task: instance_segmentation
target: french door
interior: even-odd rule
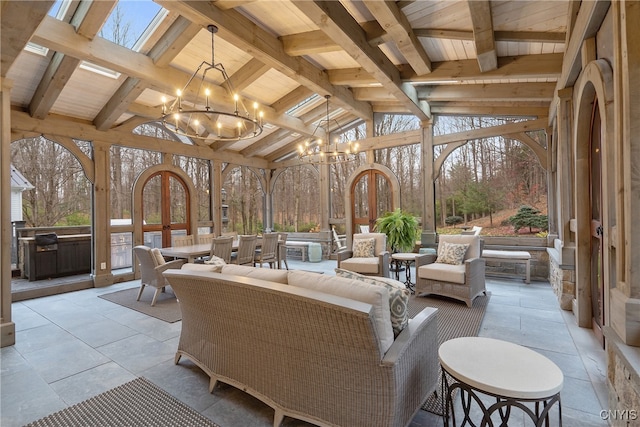
[[[350,190],[352,203],[352,230],[356,233],[360,232],[360,226],[364,225],[369,227],[369,231],[373,231],[376,219],[386,212],[394,210],[391,184],[389,179],[385,174],[377,170],[371,169],[361,172],[355,179]]]
[[[150,176],[145,183],[142,194],[143,198],[142,214],[143,218],[143,224],[142,228],[146,243],[150,241],[153,247],[167,247],[172,246],[172,235],[189,234],[190,226],[190,196],[188,188],[184,181],[177,175],[168,171],[160,171]]]
[[[603,263],[603,249],[602,238],[603,234],[602,217],[602,193],[601,188],[602,184],[601,163],[601,120],[597,98],[594,103],[591,125],[590,142],[590,199],[591,221],[591,292],[592,318],[592,325],[594,333],[604,347],[604,337],[602,331],[602,327],[604,323],[604,280],[602,267]]]

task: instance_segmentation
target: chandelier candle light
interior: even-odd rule
[[[333,132],[342,133],[342,128],[335,119],[331,120],[329,116],[329,103],[330,95],[325,95],[326,100],[326,118],[321,120],[316,127],[310,139],[299,145],[298,149],[299,153],[299,157],[302,162],[318,164],[334,164],[353,161],[357,157],[359,144],[353,141],[341,142],[338,136],[332,143],[330,139],[330,123],[333,121],[337,127]],[[323,129],[328,141],[325,143],[322,138],[315,136],[319,129]]]
[[[253,103],[253,111],[249,112],[245,107],[238,94],[234,92],[228,75],[222,63],[216,64],[214,60],[214,34],[219,30],[216,25],[211,24],[206,27],[211,34],[211,62],[203,61],[189,79],[184,87],[176,91],[176,98],[168,104],[166,96],[162,98],[162,124],[169,129],[179,135],[197,139],[224,141],[235,141],[253,138],[259,136],[263,130],[263,112],[259,111],[257,102]],[[223,80],[222,84],[233,98],[234,111],[227,111],[216,108],[210,104],[211,98],[211,90],[207,85],[206,76],[208,71],[213,69],[221,73]]]

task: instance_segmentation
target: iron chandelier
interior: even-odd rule
[[[184,87],[176,91],[176,98],[169,104],[166,97],[162,97],[162,112],[161,121],[164,126],[179,135],[191,138],[222,141],[235,141],[253,138],[259,136],[263,130],[263,112],[258,110],[258,104],[254,102],[252,113],[247,109],[237,93],[234,93],[229,77],[222,63],[215,63],[214,48],[214,34],[219,30],[216,25],[211,24],[206,27],[211,34],[211,62],[203,61],[190,77]],[[222,85],[233,99],[234,103],[234,111],[229,111],[216,108],[211,104],[212,98],[211,90],[205,76],[211,70],[216,70],[222,74],[223,81]]]

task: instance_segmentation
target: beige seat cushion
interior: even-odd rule
[[[379,257],[373,257],[371,258],[349,258],[340,262],[340,268],[360,273],[367,274],[376,274],[379,270]]]
[[[220,272],[222,266],[214,265],[200,264],[188,263],[184,263],[181,268],[182,270],[199,271]]]
[[[152,250],[151,248],[151,253],[155,260],[156,264],[156,266],[163,265],[166,263],[166,262],[161,252],[158,248],[153,248]]]
[[[242,276],[260,279],[283,284],[287,284],[287,270],[283,270],[262,268],[258,268],[251,266],[227,264],[222,267],[221,273],[226,274]]]
[[[424,279],[433,280],[437,280],[445,282],[457,283],[463,285],[465,282],[465,270],[466,268],[464,264],[459,265],[455,265],[439,263],[433,263],[418,267],[418,277]]]
[[[318,291],[370,304],[373,308],[372,313],[378,335],[380,345],[380,349],[383,354],[387,351],[394,341],[394,335],[391,322],[389,300],[389,293],[386,287],[369,284],[361,281],[328,275],[324,275],[310,272],[298,271],[289,270],[288,275],[288,281],[289,285]]]

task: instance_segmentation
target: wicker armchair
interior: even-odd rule
[[[155,305],[157,297],[160,291],[164,291],[164,289],[167,284],[162,273],[168,269],[179,269],[187,260],[181,259],[167,262],[166,263],[159,250],[150,248],[146,246],[141,245],[133,248],[135,254],[138,260],[141,274],[141,286],[137,296],[137,301],[139,301],[145,286],[150,286],[156,289],[151,303],[151,307]]]
[[[416,282],[415,289],[416,295],[423,294],[435,294],[454,298],[465,302],[471,308],[474,298],[486,292],[485,283],[485,260],[481,258],[482,251],[480,238],[476,235],[439,235],[438,255],[442,253],[441,248],[444,243],[469,244],[461,265],[456,265],[434,262],[437,258],[433,255],[425,254],[416,257]]]
[[[338,268],[344,269],[366,275],[386,277],[389,277],[390,254],[386,249],[386,234],[382,233],[358,233],[353,235],[352,247],[356,240],[368,239],[371,238],[375,239],[374,257],[354,257],[353,248],[341,251],[337,253],[337,258]]]

